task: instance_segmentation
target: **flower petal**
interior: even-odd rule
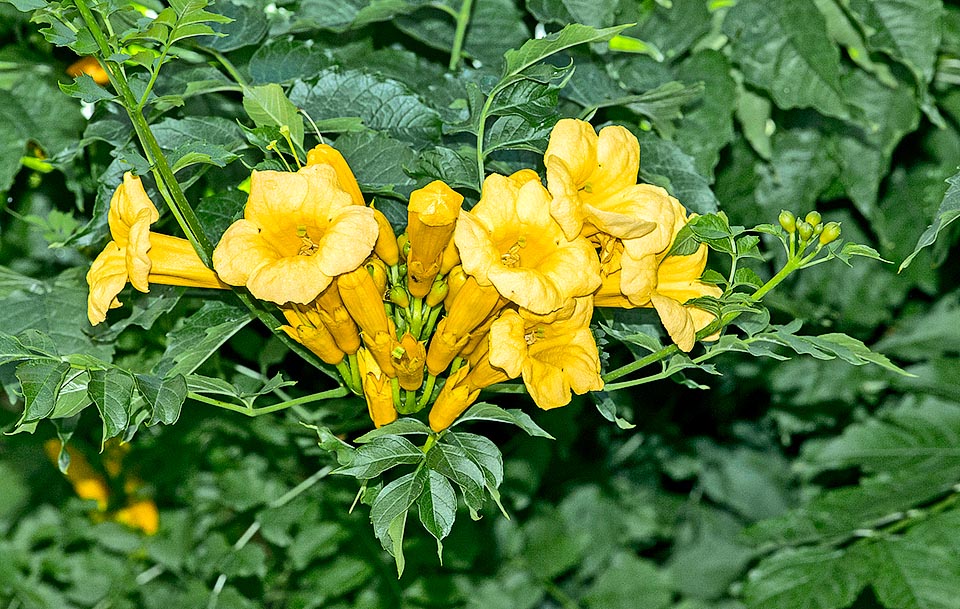
[[[223,234],[212,255],[214,267],[221,280],[228,284],[236,286],[245,285],[252,274],[264,265],[274,262],[282,256],[278,251],[264,240],[257,225],[247,219],[241,219],[234,222]]]
[[[687,308],[683,307],[678,301],[654,292],[651,296],[651,301],[657,312],[664,326],[671,338],[681,351],[688,352],[692,349],[695,343],[695,336],[696,332],[692,318]]]
[[[316,298],[332,281],[332,277],[321,270],[318,258],[311,256],[293,256],[281,258],[261,265],[251,273],[246,282],[246,286],[254,297],[280,304],[290,302],[301,304],[307,304]]]
[[[491,365],[501,369],[511,378],[519,377],[523,368],[523,363],[527,356],[528,346],[525,339],[524,321],[515,311],[509,310],[503,312],[491,325],[489,333],[489,360]]]
[[[111,199],[108,215],[108,222],[112,237],[119,247],[126,247],[128,243],[128,234],[131,226],[138,223],[144,223],[148,226],[159,219],[159,213],[145,191],[141,179],[127,171],[123,177],[123,182],[115,191]]]
[[[116,298],[127,282],[127,269],[124,250],[117,245],[114,241],[110,241],[94,261],[85,278],[89,286],[88,303],[88,319],[93,326],[105,321],[107,309],[119,307],[120,303]]]
[[[371,208],[350,205],[334,211],[323,235],[319,240],[317,250],[311,257],[317,258],[319,268],[326,274],[332,276],[352,271],[360,266],[371,253],[379,233],[379,227]]]

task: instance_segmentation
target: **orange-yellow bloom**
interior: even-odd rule
[[[408,271],[408,288],[413,296],[423,298],[429,293],[435,277],[440,272],[445,252],[450,244],[464,197],[439,180],[412,192],[409,200],[407,229],[410,245],[410,250],[407,257]]]
[[[281,307],[282,312],[290,325],[284,325],[280,328],[290,337],[305,346],[327,364],[336,365],[343,361],[345,354],[323,322],[316,310],[298,305],[289,305]]]
[[[549,191],[552,195],[551,212],[567,236],[572,239],[588,224],[601,232],[623,239],[639,237],[653,230],[656,219],[656,193],[650,185],[637,184],[640,153],[638,139],[622,126],[609,126],[602,129],[598,135],[589,123],[573,119],[563,119],[558,122],[551,133],[550,141],[544,156]]]
[[[242,219],[237,221],[227,229],[213,253],[214,266],[223,281],[232,285],[245,285],[255,297],[281,304],[289,302],[305,304],[315,299],[331,282],[334,277],[358,268],[371,252],[378,236],[378,226],[372,209],[357,204],[353,197],[340,186],[337,171],[329,164],[306,165],[296,173],[270,171],[254,172],[251,178],[251,188]]]
[[[543,409],[550,409],[569,404],[572,391],[577,394],[603,389],[598,350],[589,326],[593,311],[592,297],[577,298],[569,317],[548,323],[526,320],[514,310],[506,310],[494,321],[490,329],[489,352],[488,357],[491,365],[504,371],[511,378],[522,377],[528,392],[536,404]]]
[[[327,165],[333,168],[336,174],[338,186],[350,196],[354,205],[364,206],[365,202],[361,191],[353,172],[340,152],[328,144],[319,144],[308,152],[306,165]]]
[[[140,179],[128,172],[112,197],[108,214],[108,222],[112,239],[94,261],[86,277],[89,288],[88,303],[88,317],[93,326],[105,320],[107,310],[121,306],[117,296],[128,281],[139,291],[148,292],[150,283],[208,288],[226,288],[213,271],[204,265],[190,243],[184,239],[151,232],[150,227],[159,217],[158,211],[146,193]]]
[[[503,301],[496,289],[491,286],[480,286],[475,278],[467,277],[466,281],[458,289],[445,317],[441,319],[431,339],[427,353],[426,365],[429,373],[439,377],[468,341],[472,332],[503,305]]]
[[[484,182],[480,201],[470,212],[462,211],[455,232],[455,239],[464,271],[475,279],[480,286],[493,286],[506,299],[535,313],[544,314],[557,310],[572,298],[590,294],[600,285],[599,262],[596,253],[586,238],[579,236],[568,239],[550,213],[550,196],[534,173],[527,170],[509,178],[492,173]]]
[[[402,349],[397,349],[391,354],[398,381],[401,388],[410,391],[414,391],[420,388],[423,383],[426,354],[424,343],[420,342],[408,332],[400,339],[399,343]]]
[[[370,417],[377,428],[393,421],[397,418],[397,412],[394,405],[392,393],[391,380],[387,375],[383,373],[378,365],[375,357],[366,348],[360,348],[357,355],[360,371],[362,388]]]
[[[717,286],[699,281],[707,262],[707,247],[704,243],[692,254],[684,256],[667,256],[677,234],[687,221],[686,212],[676,199],[669,198],[676,215],[667,237],[658,236],[660,229],[635,241],[632,253],[625,242],[622,252],[614,252],[609,259],[608,272],[595,296],[595,306],[612,306],[630,308],[641,306],[655,308],[670,337],[682,351],[690,351],[694,346],[696,332],[705,327],[715,319],[714,315],[704,310],[684,304],[688,300],[704,296],[720,297],[722,291]]]
[[[105,85],[109,83],[109,78],[105,70],[96,58],[91,56],[86,56],[80,58],[66,69],[67,74],[74,77],[78,77],[82,74],[88,74],[98,85]]]
[[[392,378],[396,375],[392,361],[392,353],[399,347],[393,322],[387,317],[381,295],[378,291],[373,279],[365,268],[360,268],[338,277],[337,286],[346,309],[361,329],[361,336],[365,345],[386,375]]]

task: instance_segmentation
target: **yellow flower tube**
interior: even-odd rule
[[[128,172],[112,196],[108,216],[108,223],[112,238],[93,262],[86,278],[89,287],[88,302],[88,317],[92,325],[105,321],[107,310],[121,306],[117,296],[128,281],[139,291],[148,292],[150,283],[205,288],[224,289],[229,286],[219,280],[215,272],[204,265],[190,243],[184,239],[152,232],[149,226],[159,218],[158,211],[146,193],[140,179]]]
[[[408,208],[408,223],[407,230],[410,246],[410,250],[407,257],[408,271],[408,289],[413,296],[423,298],[429,293],[435,277],[440,272],[445,252],[450,244],[464,197],[439,180],[411,193]]]
[[[354,174],[340,152],[328,144],[319,144],[307,152],[307,166],[314,165],[327,165],[334,169],[339,187],[349,195],[354,205],[365,206],[365,201]]]
[[[372,278],[364,267],[344,274],[338,278],[337,286],[345,307],[360,328],[363,341],[384,374],[392,378],[396,375],[392,361],[392,354],[399,346],[392,323],[386,315],[383,300]]]
[[[366,348],[361,348],[358,352],[358,360],[364,397],[368,407],[369,416],[377,428],[396,420],[397,414],[393,400],[391,382],[390,378],[381,371],[374,356]]]

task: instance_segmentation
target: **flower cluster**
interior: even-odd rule
[[[245,286],[254,297],[277,304],[287,323],[282,329],[329,365],[336,366],[348,387],[365,397],[373,423],[378,427],[433,403],[428,420],[435,431],[445,429],[490,385],[520,377],[537,406],[548,409],[568,404],[573,394],[603,389],[598,349],[590,328],[594,307],[655,308],[672,340],[685,352],[693,348],[697,332],[714,320],[711,313],[684,303],[703,295],[720,296],[719,288],[699,281],[706,263],[706,246],[685,256],[668,255],[676,236],[689,218],[683,206],[660,187],[637,183],[640,150],[637,139],[623,127],[610,126],[597,133],[589,123],[565,118],[554,127],[544,159],[547,186],[533,170],[486,177],[477,205],[463,210],[463,197],[439,180],[411,193],[405,232],[397,236],[382,212],[367,204],[347,163],[335,149],[323,143],[309,152],[306,164],[296,172],[254,171],[243,217],[227,229],[212,255],[216,276],[184,251],[178,271],[163,266],[174,239],[148,232],[157,214],[136,178],[126,177],[111,206],[112,241],[90,269],[90,321],[100,322],[127,280],[143,291],[149,281],[212,286]],[[447,377],[436,397],[437,380]]]

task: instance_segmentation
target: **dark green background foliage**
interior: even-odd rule
[[[0,426],[20,432],[0,439],[0,603],[11,608],[330,607],[413,607],[643,609],[960,609],[960,299],[955,220],[960,210],[960,8],[934,0],[475,0],[459,67],[448,69],[461,2],[326,0],[220,0],[208,9],[234,21],[180,32],[144,111],[211,241],[239,214],[246,196],[237,189],[253,166],[277,167],[277,157],[263,149],[286,123],[301,150],[314,146],[313,127],[295,112],[301,107],[347,157],[365,191],[398,224],[404,223],[404,196],[434,178],[443,178],[474,202],[479,194],[478,156],[488,172],[538,166],[552,124],[570,115],[626,125],[640,136],[642,178],[664,186],[695,212],[724,211],[735,226],[774,222],[781,207],[842,222],[844,237],[875,247],[886,260],[816,266],[783,284],[765,300],[775,324],[801,320],[804,334],[845,333],[865,342],[913,374],[847,364],[860,356],[781,333],[758,359],[735,345],[708,365],[596,399],[604,420],[586,397],[546,414],[517,394],[489,394],[486,401],[527,411],[554,441],[488,422],[468,428],[494,441],[504,454],[500,498],[509,520],[488,500],[475,522],[464,505],[437,562],[435,539],[417,526],[408,527],[403,578],[372,532],[367,504],[348,511],[359,484],[351,477],[325,476],[336,463],[305,422],[352,439],[367,428],[362,401],[347,397],[248,419],[183,397],[187,390],[262,405],[330,388],[334,382],[287,351],[230,296],[155,286],[148,295],[127,291],[109,326],[86,323],[84,271],[107,238],[105,207],[124,170],[149,175],[148,163],[113,92],[83,76],[72,83],[64,68],[96,47],[78,23],[72,1],[10,0],[0,6],[0,256]],[[126,465],[143,478],[161,510],[161,531],[149,539],[111,522],[96,524],[39,447],[48,437],[68,438],[96,464],[101,435],[133,439]],[[534,53],[503,53],[572,22],[598,28],[634,23],[611,42],[578,43],[540,63]],[[607,317],[598,333],[610,365],[631,361],[621,344],[649,345],[653,317],[632,313]],[[90,3],[112,15],[113,32],[143,45],[141,13],[114,1]],[[434,471],[424,483],[432,486],[432,531],[446,532],[453,488]],[[131,87],[143,92],[153,56],[128,49]],[[774,256],[751,265],[765,280],[782,263]],[[494,450],[477,485],[501,476]],[[576,42],[609,39],[584,28]],[[779,344],[806,355],[785,362]],[[176,234],[177,226],[165,213],[159,229]],[[766,320],[740,320],[748,335]],[[178,13],[207,4],[180,0]],[[458,439],[486,451],[484,440]]]

